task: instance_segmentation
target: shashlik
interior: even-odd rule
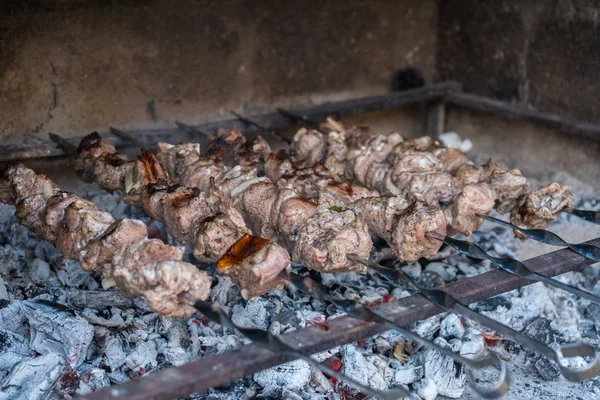
[[[181,244],[194,243],[194,254],[198,259],[215,261],[242,237],[250,232],[239,212],[231,206],[225,195],[213,185],[209,191],[172,184],[167,173],[152,153],[144,151],[137,160],[129,160],[117,152],[115,148],[96,134],[92,134],[81,142],[75,162],[76,170],[86,180],[99,182],[103,187],[123,191],[126,202],[143,208],[149,216],[164,223],[167,230]],[[247,297],[253,297],[267,292],[284,284],[284,280],[280,278],[269,279],[276,276],[290,264],[288,252],[277,244],[267,241],[254,249],[253,258],[232,265],[222,272],[229,275],[237,285],[244,288],[242,294]],[[234,169],[222,176],[214,169],[204,172],[197,168],[188,170],[187,178],[199,183],[211,185],[216,176],[226,185],[231,180],[239,179],[239,170]],[[112,176],[95,173],[105,171],[109,168],[103,165],[106,160],[119,159],[121,164],[119,170],[111,170]],[[249,269],[255,272],[247,276],[237,271]],[[266,273],[263,265],[269,265]],[[250,265],[253,259],[256,265]],[[238,280],[245,277],[243,282]]]
[[[17,216],[22,224],[44,239],[56,245],[65,257],[79,261],[83,270],[102,272],[106,278],[113,279],[120,291],[131,297],[144,297],[152,309],[166,316],[180,316],[189,315],[195,311],[189,304],[181,300],[181,296],[191,296],[198,299],[206,299],[209,293],[211,281],[205,272],[198,270],[194,265],[182,261],[184,248],[167,245],[158,239],[148,239],[146,226],[141,221],[129,219],[115,220],[110,213],[100,211],[95,204],[70,193],[61,191],[46,175],[38,174],[23,165],[15,165],[4,170],[0,179],[0,202],[15,205]]]

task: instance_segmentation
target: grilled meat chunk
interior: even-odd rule
[[[409,204],[405,199],[399,196],[388,196],[384,197],[373,197],[360,199],[348,206],[353,210],[360,219],[368,226],[369,230],[379,237],[383,239],[388,243],[392,242],[393,229],[396,223],[396,220],[403,211],[408,208]]]
[[[241,166],[258,166],[263,164],[267,156],[271,153],[271,149],[267,141],[260,136],[259,136],[252,142],[247,142],[240,146],[239,150],[236,153],[236,159]]]
[[[229,276],[232,280],[241,290],[242,298],[247,299],[262,295],[274,289],[281,289],[286,282],[279,274],[290,265],[289,253],[280,246],[268,240],[245,234],[226,251],[217,263],[218,270]]]
[[[441,162],[443,166],[443,171],[452,174],[456,172],[460,167],[470,162],[464,153],[456,149],[444,147],[445,148],[439,148],[434,150],[433,153]]]
[[[339,212],[331,210],[322,205],[308,218],[298,236],[298,241],[293,251],[293,259],[303,261],[308,268],[323,272],[337,272],[348,271],[365,272],[365,266],[349,259],[348,254],[365,259],[368,257],[372,246],[372,242],[366,225],[359,220],[351,209]]]
[[[101,138],[96,131],[81,140],[74,162],[76,170],[85,182],[101,182],[106,189],[110,191],[122,190],[126,177],[131,171],[135,164],[126,157],[126,156],[118,152],[114,146],[107,141]]]
[[[243,218],[238,211],[231,207],[227,207],[223,212],[217,214],[206,218],[198,223],[197,229],[194,235],[194,247],[193,254],[195,258],[203,262],[208,262],[216,260],[241,237],[246,234],[251,232],[246,225]]]
[[[499,213],[503,214],[508,212],[515,207],[519,198],[526,193],[529,188],[529,184],[528,179],[524,177],[518,169],[507,170],[503,169],[495,169],[489,178],[489,184],[496,193],[497,197],[497,201],[496,208]]]
[[[571,191],[569,185],[561,185],[558,183],[554,182],[548,185],[530,193],[520,200],[518,206],[514,208],[511,214],[511,223],[521,227],[541,229],[545,229],[551,221],[555,219],[563,208],[572,207],[573,204]],[[522,238],[520,234],[517,236]]]
[[[459,192],[459,184],[457,180],[449,174],[444,172],[434,172],[428,173],[412,173],[412,178],[410,182],[406,196],[409,199],[415,199],[432,205],[441,203],[446,204],[450,202]]]
[[[455,199],[452,205],[448,210],[448,218],[450,227],[456,231],[464,234],[468,236],[483,224],[483,219],[477,216],[477,214],[487,214],[493,209],[496,199],[496,195],[489,185],[484,183],[478,184],[469,184],[463,187],[462,191]]]
[[[429,205],[419,202],[413,202],[399,214],[392,229],[392,235],[391,246],[398,258],[408,263],[412,263],[423,257],[426,258],[436,254],[443,243],[425,236],[428,233],[434,232],[444,236],[446,233],[447,222],[445,213],[436,205]]]
[[[323,134],[317,130],[311,129],[301,128],[294,136],[291,146],[291,152],[296,160],[302,162],[305,167],[309,167],[321,162],[324,157],[326,149],[326,140]]]
[[[272,153],[267,156],[265,161],[264,168],[265,175],[273,182],[277,182],[281,177],[288,175],[292,175],[295,169],[293,165],[291,160],[284,150],[280,150],[278,153],[274,154]]]
[[[388,135],[380,135],[372,139],[364,146],[357,148],[351,148],[348,152],[348,162],[346,172],[347,178],[354,181],[360,185],[365,186],[367,182],[368,172],[372,164],[377,163],[381,163],[385,161],[393,146],[403,141],[402,136],[397,133],[392,133]]]
[[[414,173],[422,173],[443,172],[443,165],[440,160],[431,153],[426,152],[409,150],[399,155],[395,158],[390,177],[395,186],[402,190],[409,186]]]

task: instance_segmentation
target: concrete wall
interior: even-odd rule
[[[3,0],[0,5],[0,138],[5,142],[46,136],[49,131],[69,135],[81,135],[97,129],[106,130],[109,124],[123,128],[169,127],[177,119],[192,123],[224,117],[232,109],[249,113],[272,110],[274,105],[290,106],[377,93],[388,90],[393,72],[408,65],[420,68],[428,80],[435,80],[437,9],[434,0],[410,0],[383,2],[356,0],[327,2],[312,0],[299,2],[277,1],[140,0],[134,1],[84,0],[25,1]]]
[[[510,101],[514,101],[533,106],[542,110],[564,114],[591,121],[600,121],[600,3],[593,0],[559,0],[555,1],[537,0],[528,1],[516,0],[439,0],[438,68],[441,79],[455,79],[464,83],[465,90]]]

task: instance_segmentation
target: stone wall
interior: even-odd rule
[[[323,101],[379,93],[389,89],[393,73],[400,68],[414,66],[420,68],[429,81],[436,80],[435,70],[437,10],[434,0],[383,2],[357,0],[324,2],[313,0],[298,2],[263,0],[256,1],[160,0],[113,1],[105,0],[57,0],[51,1],[3,0],[0,5],[0,137],[5,141],[22,140],[23,135],[46,138],[49,131],[66,135],[80,135],[112,125],[122,128],[141,128],[171,126],[176,119],[191,123],[226,117],[231,109],[247,113],[271,111],[274,106],[302,106]]]

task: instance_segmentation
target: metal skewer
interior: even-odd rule
[[[564,208],[562,211],[576,216],[585,221],[596,224],[600,224],[600,212],[596,211],[588,210],[583,210],[571,208]]]
[[[305,125],[310,128],[320,131],[319,127],[319,123],[315,121],[285,109],[277,108],[276,111],[285,117],[291,120]]]
[[[200,130],[190,125],[177,121],[175,121],[175,124],[180,128],[184,130],[189,133],[208,137],[212,137],[213,135],[209,133]]]
[[[577,382],[590,379],[600,374],[600,361],[596,349],[589,345],[583,344],[563,345],[560,349],[560,353],[541,342],[522,334],[507,326],[474,311],[445,291],[440,289],[431,289],[423,287],[402,271],[388,268],[376,263],[353,256],[348,257],[376,271],[393,284],[410,286],[416,289],[427,299],[445,310],[455,312],[473,320],[480,324],[492,329],[498,333],[532,349],[557,363],[563,377],[570,381]],[[592,359],[585,368],[573,368],[562,365],[560,361],[561,357],[591,357]]]
[[[457,362],[468,366],[467,371],[467,378],[470,385],[479,395],[485,398],[494,398],[499,397],[509,389],[510,385],[510,376],[504,362],[493,356],[487,356],[475,359],[468,359],[436,344],[432,341],[422,337],[407,329],[400,326],[389,319],[380,315],[363,304],[357,301],[346,299],[335,298],[327,294],[319,283],[313,279],[308,277],[303,277],[296,274],[289,274],[286,278],[301,290],[312,295],[317,299],[331,303],[348,314],[356,318],[369,322],[373,322],[381,324],[397,331],[405,336],[450,358]],[[471,369],[482,369],[489,367],[498,367],[500,371],[499,376],[490,389],[486,389],[479,387]]]
[[[585,257],[596,261],[600,261],[600,247],[584,244],[574,244],[566,241],[554,233],[546,230],[538,229],[532,229],[522,228],[510,223],[488,215],[476,214],[480,217],[495,223],[511,228],[520,232],[534,240],[548,245],[557,246],[564,246]]]
[[[139,147],[143,147],[143,146],[142,142],[135,137],[130,134],[126,132],[113,127],[109,127],[109,129],[110,133],[118,137],[135,145]]]
[[[56,134],[52,133],[48,133],[50,139],[66,152],[68,154],[72,155],[77,153],[78,149],[78,147],[74,145],[62,137]]]
[[[253,126],[260,130],[262,132],[271,134],[284,141],[288,144],[293,143],[290,139],[283,136],[279,134],[275,131],[272,129],[267,128],[264,126],[237,113],[233,111],[231,111],[231,115],[232,114],[241,121],[248,125]]]
[[[300,359],[317,368],[325,373],[348,383],[367,395],[383,399],[394,400],[405,397],[415,400],[415,396],[402,387],[397,388],[383,392],[371,388],[360,383],[344,374],[339,372],[325,364],[319,362],[284,342],[280,336],[272,334],[271,332],[258,329],[241,327],[237,325],[218,307],[204,301],[198,300],[194,300],[190,302],[195,308],[210,320],[225,327],[232,328],[240,333],[256,344],[270,349],[277,352],[288,354]]]
[[[530,280],[545,283],[549,285],[563,290],[596,303],[600,305],[600,297],[572,286],[542,275],[537,273],[529,268],[523,263],[515,259],[504,257],[495,257],[487,253],[479,246],[474,243],[443,236],[436,233],[426,233],[426,236],[436,239],[453,247],[461,253],[470,257],[483,260],[486,258],[503,270],[513,275],[521,277]]]

